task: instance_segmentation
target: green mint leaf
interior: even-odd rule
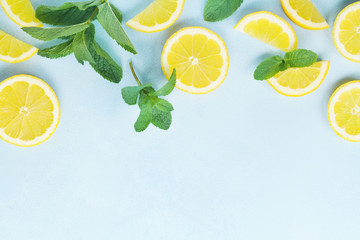
[[[131,86],[123,88],[121,92],[124,100],[128,105],[135,105],[137,102],[138,96],[139,98],[140,91],[144,89],[144,88],[151,87],[152,84],[144,84],[146,85],[136,86]]]
[[[61,6],[57,7],[53,6],[48,6],[40,5],[36,10],[36,16],[41,22],[53,25],[72,25],[82,23],[88,20],[92,15],[96,9],[97,5],[101,4],[101,0],[93,0],[95,1],[77,2],[73,2],[65,3]]]
[[[89,38],[88,34],[85,32],[89,30],[87,29],[80,32],[78,33],[74,36],[73,45],[74,54],[79,63],[84,64],[84,61],[87,61],[92,64],[95,64],[95,62],[89,50],[89,44],[90,46]]]
[[[286,62],[291,66],[289,67],[306,67],[310,66],[317,61],[317,59],[318,55],[315,53],[309,50],[303,49],[297,49],[286,53],[284,58]]]
[[[150,94],[150,96],[165,96],[171,93],[173,90],[176,84],[176,70],[174,69],[170,78],[169,77],[169,81],[161,88],[155,92]]]
[[[266,80],[272,77],[277,74],[280,70],[279,67],[283,62],[283,58],[282,58],[279,56],[274,56],[267,59],[260,63],[260,64],[256,69],[254,73],[254,78],[257,80]]]
[[[172,117],[170,112],[166,111],[162,111],[159,109],[153,106],[152,111],[151,123],[157,127],[164,130],[168,130],[172,122]]]
[[[94,63],[90,63],[94,70],[99,73],[102,77],[110,81],[115,83],[119,83],[121,81],[123,73],[121,67],[108,55],[106,51],[102,49],[95,39],[95,29],[93,23],[86,32],[88,36],[89,40],[89,52],[90,52],[93,59],[94,59]]]
[[[166,112],[170,112],[174,110],[174,109],[171,103],[164,99],[158,98],[154,98],[154,102],[153,107],[155,107],[162,111]]]
[[[141,108],[140,114],[136,122],[135,123],[134,127],[136,131],[137,132],[141,132],[145,130],[149,125],[151,123],[152,115],[152,107],[150,101],[150,97],[148,97],[145,93],[144,96],[144,101]]]
[[[47,41],[53,40],[62,37],[73,35],[84,30],[90,26],[90,23],[81,23],[83,24],[79,24],[71,26],[64,27],[50,28],[29,27],[24,27],[21,29],[33,37],[40,40]]]
[[[290,66],[287,62],[283,61],[279,66],[279,70],[282,71],[284,71],[288,69],[289,67],[290,69]]]
[[[213,22],[220,21],[230,16],[239,8],[243,1],[244,0],[208,0],[205,7],[204,12],[204,20],[209,22]]]
[[[112,10],[120,23],[122,22],[122,19],[123,17],[121,12],[117,7],[110,3],[110,8],[111,6]]]
[[[121,46],[126,50],[130,52],[135,54],[137,53],[133,45],[123,29],[120,21],[119,20],[117,16],[114,12],[108,1],[107,1],[99,6],[98,5],[99,12],[97,16],[98,21],[109,35],[111,37]]]
[[[73,51],[73,47],[72,42],[73,44],[73,40],[71,37],[69,40],[60,44],[47,48],[43,49],[38,51],[38,55],[48,58],[53,59],[64,57],[71,54]]]

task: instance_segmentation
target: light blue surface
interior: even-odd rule
[[[182,15],[172,27],[160,33],[144,34],[125,27],[139,53],[136,57],[126,53],[101,31],[97,29],[97,38],[125,68],[125,75],[121,84],[115,85],[103,80],[88,65],[81,67],[72,56],[57,60],[50,60],[36,56],[25,62],[17,64],[0,63],[0,81],[16,74],[25,73],[40,77],[52,86],[60,101],[62,113],[59,127],[48,141],[36,147],[20,148],[0,141],[0,240],[7,240],[198,240],[319,240],[360,239],[360,144],[347,142],[336,135],[329,126],[326,113],[327,102],[334,89],[342,82],[360,78],[359,64],[348,61],[337,52],[331,39],[331,29],[320,31],[304,30],[292,23],[285,15],[278,0],[246,0],[242,7],[230,19],[217,23],[205,23],[201,17],[205,0],[187,0]],[[230,70],[227,78],[221,87],[208,95],[196,96],[176,90],[168,98],[176,108],[173,115],[174,122],[169,131],[162,131],[152,126],[144,133],[135,133],[132,127],[140,110],[123,103],[120,93],[122,87],[136,84],[130,73],[128,62],[133,59],[135,67],[143,82],[155,81],[156,87],[166,83],[160,65],[160,55],[166,39],[173,33],[185,26],[204,26],[218,33],[226,42],[230,55]],[[266,56],[281,53],[275,49],[233,30],[233,26],[246,14],[261,10],[269,10],[288,20],[298,34],[298,47],[311,49],[319,53],[321,59],[331,60],[331,67],[325,82],[312,94],[299,98],[288,98],[277,93],[265,82],[254,81],[252,77],[254,68]],[[332,27],[338,11],[353,1],[332,0],[313,0]],[[0,11],[0,28],[39,47],[48,46],[26,35]],[[151,0],[113,1],[123,12],[126,21],[148,4]],[[33,0],[34,7],[43,4],[55,4],[50,0]]]

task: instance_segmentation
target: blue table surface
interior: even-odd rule
[[[355,1],[333,0],[312,0],[330,24],[330,29],[319,31],[308,31],[297,26],[286,17],[278,0],[245,0],[243,6],[231,17],[219,23],[206,23],[202,17],[205,0],[187,0],[182,15],[174,25],[162,32],[150,34],[138,32],[124,27],[140,54],[134,56],[124,51],[96,24],[98,40],[124,68],[124,79],[117,85],[105,81],[86,64],[81,67],[72,55],[55,61],[36,56],[25,62],[16,64],[0,63],[0,80],[22,73],[35,75],[45,80],[55,91],[60,101],[62,113],[58,129],[47,142],[33,148],[22,148],[0,141],[0,240],[7,240],[149,240],[235,240],[239,239],[256,240],[319,240],[360,239],[360,144],[348,142],[337,136],[329,126],[326,111],[329,98],[336,87],[349,80],[360,79],[359,64],[345,59],[336,50],[332,40],[331,31],[336,16],[342,8]],[[156,87],[166,83],[160,64],[160,55],[165,42],[175,31],[188,26],[203,26],[219,34],[226,42],[230,56],[230,69],[227,79],[217,90],[205,95],[191,95],[176,89],[167,99],[175,106],[171,130],[163,131],[152,126],[143,133],[135,133],[133,126],[139,112],[137,106],[126,106],[121,97],[121,87],[136,84],[127,63],[132,59],[142,82],[153,82]],[[232,29],[245,14],[265,9],[277,14],[290,22],[298,35],[298,47],[316,51],[321,59],[332,61],[327,78],[317,91],[300,98],[291,98],[280,95],[267,83],[254,81],[252,75],[257,64],[267,56],[282,53],[276,49]],[[49,45],[28,36],[0,10],[1,29],[40,48]],[[114,4],[122,10],[125,22],[148,5],[152,0],[112,0]],[[33,5],[56,4],[50,0],[32,0]]]

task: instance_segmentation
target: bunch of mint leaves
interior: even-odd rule
[[[159,90],[155,91],[151,83],[145,84],[143,85],[138,78],[135,72],[133,66],[131,61],[130,66],[135,79],[139,86],[132,86],[126,87],[122,89],[122,96],[125,102],[130,105],[136,105],[137,102],[140,109],[140,114],[138,118],[135,123],[134,127],[137,132],[141,132],[145,130],[151,123],[155,126],[161,129],[165,130],[169,129],[172,122],[172,117],[171,113],[174,109],[171,103],[164,99],[160,97],[169,95],[173,90],[175,86],[176,82],[176,70],[174,69],[170,78],[168,82],[162,87]]]
[[[232,15],[241,5],[243,1],[244,0],[208,0],[205,6],[204,13],[204,17],[205,21],[211,22],[215,22],[223,20]]]
[[[285,54],[284,58],[280,56],[274,56],[267,59],[260,63],[254,72],[254,76],[255,80],[265,80],[269,79],[274,76],[281,71],[285,71],[289,68],[293,68],[308,67],[317,61],[318,55],[310,50],[302,49],[296,49]]]
[[[57,39],[64,40],[60,44],[47,48],[38,51],[38,55],[53,59],[64,57],[73,53],[78,62],[82,64],[86,61],[104,78],[112,82],[117,83],[121,81],[123,74],[122,69],[100,45],[95,39],[95,28],[92,22],[97,20],[111,38],[112,38],[124,49],[134,54],[137,53],[133,45],[124,30],[121,24],[122,20],[122,12],[107,0],[91,0],[82,2],[68,2],[58,7],[41,5],[36,10],[36,16],[41,22],[55,26],[51,28],[27,27],[22,28],[25,32],[37,39],[45,41],[51,41]]]

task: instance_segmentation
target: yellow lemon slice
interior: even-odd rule
[[[299,97],[310,93],[318,88],[321,84],[325,78],[329,69],[330,61],[319,61],[308,67],[298,68],[290,68],[284,71],[280,72],[273,77],[267,80],[269,83],[275,90],[284,95],[294,97]]]
[[[41,27],[43,26],[41,22],[35,17],[35,12],[31,4],[30,0],[0,0],[0,3],[5,12],[11,20],[15,21],[14,22],[22,27]]]
[[[38,52],[38,49],[17,39],[14,37],[0,30],[0,60],[11,63],[15,63],[24,61],[28,59],[34,55]]]
[[[360,1],[348,6],[340,12],[336,19],[333,30],[333,39],[336,47],[340,53],[342,55],[346,58],[352,61],[356,62],[360,62]]]
[[[319,30],[329,28],[328,24],[310,0],[281,0],[282,7],[287,15],[293,22],[302,27],[306,29],[313,30]]]
[[[285,20],[274,14],[269,12],[264,11],[260,11],[248,15],[241,19],[234,29],[247,34],[255,38],[273,46],[282,50],[286,52],[296,49],[297,43],[297,38],[295,32],[291,26]]]
[[[341,137],[349,141],[360,142],[360,80],[356,81],[352,81],[342,85],[334,92],[329,101],[328,108],[328,119],[331,126],[334,131]]]
[[[184,6],[185,0],[154,0],[147,8],[126,23],[126,25],[133,29],[141,32],[145,32],[149,33],[161,31],[169,27],[178,19],[182,12]]]
[[[163,71],[166,77],[169,79],[174,68],[176,69],[177,75],[177,80],[176,87],[179,89],[192,94],[205,94],[215,89],[222,84],[227,75],[229,64],[228,52],[224,41],[215,33],[205,28],[199,27],[189,27],[180,30],[171,36],[166,42],[162,52],[161,61]]]
[[[60,116],[60,108],[58,100],[53,90],[42,80],[29,75],[17,75],[7,79],[0,83],[0,137],[7,142],[18,146],[27,147],[37,145],[48,139],[54,132],[59,122]]]

